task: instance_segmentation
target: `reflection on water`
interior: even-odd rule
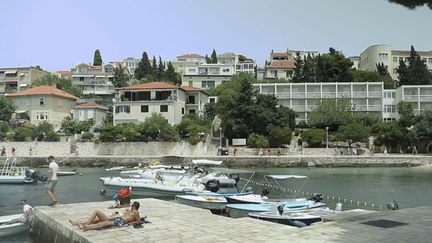
[[[395,199],[401,208],[405,208],[426,205],[432,205],[432,168],[416,168],[291,168],[275,168],[257,169],[253,180],[263,182],[263,174],[294,174],[305,175],[309,177],[308,181],[293,179],[285,180],[280,182],[283,187],[301,191],[311,193],[315,192],[325,195],[356,201],[380,204],[385,207],[386,203]],[[98,177],[107,175],[103,168],[84,168],[78,170],[83,176],[74,176],[60,177],[57,186],[58,198],[61,203],[70,203],[111,200],[110,194],[103,197],[99,195],[99,191],[102,187]],[[20,213],[21,209],[18,203],[21,199],[26,198],[32,206],[47,205],[49,200],[43,184],[34,185],[0,185],[0,190],[2,194],[2,200],[0,200],[0,215]],[[28,237],[16,236],[7,241],[24,242],[29,242]],[[273,188],[270,196],[283,197],[283,193]],[[255,189],[259,192],[262,188],[255,185]],[[329,205],[333,205],[335,201],[329,200]],[[45,168],[42,172],[47,173]]]

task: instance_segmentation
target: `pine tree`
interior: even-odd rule
[[[432,76],[431,72],[427,68],[426,62],[422,61],[420,56],[415,50],[413,46],[411,46],[410,56],[408,59],[409,63],[408,66],[401,60],[397,69],[397,72],[399,80],[397,83],[398,87],[402,85],[423,85],[432,84]]]
[[[294,72],[292,80],[292,82],[296,83],[300,83],[303,82],[303,71],[304,63],[303,59],[300,55],[300,52],[296,52],[296,55],[294,59],[295,61],[295,65]]]
[[[304,61],[302,76],[302,82],[309,83],[311,83],[316,82],[315,71],[315,62],[313,57],[312,57],[309,52],[308,54]]]
[[[398,87],[402,85],[406,85],[410,82],[408,78],[408,69],[404,61],[400,59],[399,66],[396,71],[397,71],[398,76],[398,80],[396,84],[397,88]]]
[[[94,66],[101,66],[103,62],[102,59],[99,49],[96,49],[94,53],[93,67]]]
[[[156,76],[158,80],[163,80],[164,76],[165,69],[165,65],[162,61],[161,57],[159,55],[159,62],[157,70],[157,74]]]
[[[114,71],[114,78],[113,83],[114,87],[118,88],[122,87],[126,87],[128,84],[129,78],[127,74],[126,74],[124,69],[120,64],[118,68],[117,66]]]
[[[211,63],[215,63],[214,64],[218,63],[218,60],[217,55],[215,49],[213,49],[211,56]]]
[[[210,59],[206,53],[205,60],[207,64],[208,64],[212,63],[211,58]]]
[[[142,57],[134,74],[135,74],[135,78],[138,80],[141,80],[152,74],[152,69],[148,56],[147,52],[144,51],[142,55]]]
[[[175,84],[179,84],[179,80],[177,80],[177,75],[173,66],[171,62],[168,62],[167,69],[165,73],[165,79],[170,82]]]
[[[153,54],[152,65],[152,76],[157,79],[157,75],[158,69],[157,61],[154,55]]]
[[[389,74],[387,68],[382,61],[381,63],[377,63],[376,65],[376,69],[378,73],[382,76],[385,76]]]

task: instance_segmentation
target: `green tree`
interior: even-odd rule
[[[353,78],[351,72],[351,68],[353,64],[352,61],[345,57],[342,52],[336,50],[330,47],[329,49],[329,53],[317,56],[315,61],[316,63],[316,76],[318,82],[351,82]]]
[[[181,123],[179,123],[176,127],[178,132],[181,137],[199,137],[199,134],[208,134],[211,124],[211,122],[203,116],[199,116],[196,114],[188,114],[184,116],[183,117]]]
[[[166,118],[162,114],[153,113],[151,117],[145,119],[145,120],[139,127],[139,132],[147,139],[154,141],[179,141],[179,136],[177,132],[173,126],[169,124]]]
[[[382,61],[381,63],[377,63],[376,65],[376,69],[377,73],[381,76],[384,76],[389,75],[388,69],[387,68]]]
[[[158,67],[156,58],[153,54],[152,65],[151,63],[152,70],[152,74],[155,79],[157,79]]]
[[[311,129],[304,129],[302,133],[301,132],[301,136],[307,143],[309,148],[310,147],[320,147],[324,144],[322,142],[324,138],[325,133],[324,130],[320,129],[313,128]]]
[[[113,83],[114,87],[118,88],[125,87],[128,85],[129,77],[126,73],[124,67],[123,69],[122,65],[119,65],[119,66],[115,68],[114,73]]]
[[[398,123],[394,122],[389,123],[385,123],[383,122],[372,127],[372,131],[375,135],[376,139],[374,141],[375,145],[379,146],[383,146],[384,145],[390,150],[397,148],[403,143],[405,137],[405,133],[404,129],[400,127]]]
[[[77,97],[81,97],[82,95],[82,91],[81,89],[77,87],[72,85],[72,81],[70,79],[60,78],[54,75],[47,75],[35,81],[32,85],[35,86],[42,86],[53,85],[55,84],[57,88],[64,91]]]
[[[11,130],[11,128],[8,123],[4,121],[0,121],[0,141],[4,141],[4,140],[7,136],[8,134]]]
[[[157,74],[156,76],[157,80],[163,80],[165,72],[165,65],[162,60],[160,56],[159,57],[159,61],[157,69]]]
[[[83,121],[76,121],[70,116],[66,116],[62,121],[62,122],[61,126],[67,136],[68,135],[80,134],[83,132],[88,132],[90,129],[94,124],[94,120],[92,119],[87,120]]]
[[[409,62],[408,67],[401,60],[399,66],[397,69],[397,73],[399,78],[399,82],[397,84],[398,87],[402,85],[425,85],[432,84],[432,74],[428,69],[426,64],[421,58],[419,54],[415,51],[414,46],[411,46],[410,57],[408,58]]]
[[[401,102],[398,103],[397,107],[397,111],[399,115],[400,118],[399,118],[398,122],[400,126],[406,128],[412,126],[416,121],[416,117],[414,114],[412,107],[409,103],[401,101]]]
[[[181,80],[178,79],[178,76],[171,62],[168,62],[167,69],[165,73],[165,76],[166,80],[177,85],[181,84]]]
[[[341,141],[348,141],[349,143],[354,142],[367,142],[369,135],[370,131],[369,127],[364,126],[363,124],[357,123],[352,123],[350,124],[344,125],[339,127],[338,132],[337,130],[336,138]]]
[[[31,139],[33,134],[34,134],[34,130],[33,132],[35,126],[33,125],[28,124],[24,124],[13,131],[12,140],[15,141],[26,141],[27,139]]]
[[[213,49],[211,56],[211,63],[215,64],[218,63],[218,59],[215,49]]]
[[[303,77],[304,61],[300,54],[300,52],[296,52],[296,55],[294,59],[295,63],[294,74],[293,72],[292,82],[296,83],[300,83],[304,82]]]
[[[147,52],[144,51],[142,55],[142,57],[139,63],[138,62],[138,66],[135,71],[134,75],[137,80],[141,80],[152,74],[152,67],[149,60]]]
[[[338,131],[339,126],[348,124],[352,121],[354,117],[352,108],[350,102],[350,100],[346,99],[324,99],[321,104],[319,104],[317,108],[308,114],[308,121],[309,125],[314,126],[321,128],[329,127],[330,131]]]
[[[102,59],[99,49],[96,49],[94,53],[93,67],[94,66],[101,66],[103,62]]]
[[[384,88],[387,89],[391,89],[395,88],[395,83],[391,76],[387,74],[388,75],[380,75],[378,72],[372,71],[359,70],[355,69],[356,70],[352,70],[353,82],[384,82]]]
[[[250,147],[258,148],[262,148],[269,147],[269,143],[266,137],[259,134],[253,133],[251,133],[248,137],[247,141],[247,145]]]
[[[0,121],[7,121],[7,122],[11,119],[11,115],[15,112],[15,106],[13,102],[7,97],[3,96],[0,96]]]
[[[89,132],[86,132],[82,134],[81,137],[81,141],[84,142],[89,142],[93,141],[95,136],[94,134]]]
[[[418,7],[423,7],[421,6],[427,5],[431,10],[432,8],[432,1],[430,0],[387,0],[391,3],[394,3],[402,5],[412,10]]]
[[[290,144],[292,136],[292,131],[288,127],[284,127],[274,126],[276,127],[272,127],[270,131],[269,142],[271,147],[277,147]]]
[[[205,59],[206,63],[208,64],[212,63],[212,61],[210,57],[206,54]]]

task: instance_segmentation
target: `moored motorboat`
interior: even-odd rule
[[[16,167],[16,157],[8,157],[5,161],[3,167],[0,171],[0,184],[22,184],[27,183],[25,184],[35,183],[38,181],[42,181],[47,180],[37,170],[31,169],[27,167]]]
[[[288,225],[298,227],[302,227],[309,226],[314,223],[321,222],[322,222],[322,218],[320,216],[311,214],[306,212],[294,212],[286,214],[282,214],[270,212],[252,212],[248,214],[249,217],[272,222]]]
[[[57,176],[72,176],[77,174],[77,172],[75,171],[58,171],[57,174]]]
[[[105,169],[107,171],[120,171],[124,169],[126,167],[122,166],[116,166],[112,167]]]
[[[20,222],[10,223],[12,220],[16,220],[21,218],[22,214],[17,214],[13,215],[10,215],[0,216],[0,241],[1,243],[1,238],[12,235],[24,232],[29,230],[29,224]]]

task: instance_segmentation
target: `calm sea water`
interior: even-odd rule
[[[426,205],[432,205],[432,168],[423,168],[412,168],[313,168],[309,169],[303,168],[291,168],[257,169],[253,180],[260,184],[264,184],[263,175],[274,174],[296,174],[309,176],[309,180],[286,180],[281,183],[282,187],[310,193],[316,192],[336,199],[326,201],[329,205],[333,205],[339,197],[343,203],[345,198],[344,208],[350,208],[355,207],[358,200],[362,206],[366,202],[369,209],[372,203],[377,207],[381,204],[384,209],[385,204],[395,199],[401,208],[405,208]],[[100,197],[99,190],[103,187],[97,177],[108,175],[103,168],[77,168],[78,172],[82,172],[82,176],[74,176],[60,177],[57,186],[58,198],[61,203],[70,203],[111,200],[111,196]],[[0,215],[20,213],[21,209],[18,202],[25,197],[32,206],[47,205],[49,200],[43,184],[35,185],[0,185],[0,191],[2,195],[0,202]],[[4,239],[0,239],[0,242],[32,242],[28,236],[19,235]],[[274,197],[284,197],[282,193],[274,188],[270,188]],[[249,184],[258,191],[267,186]],[[41,169],[42,173],[46,173],[46,169]],[[353,199],[353,206],[349,203]]]

